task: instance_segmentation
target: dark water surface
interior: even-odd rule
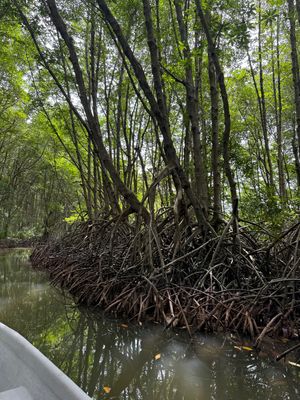
[[[29,251],[25,250],[2,251],[0,253],[0,321],[21,333],[90,395],[95,399],[117,399],[170,400],[233,400],[300,399],[300,368],[273,361],[267,356],[259,357],[254,352],[236,349],[230,338],[204,337],[200,336],[191,342],[184,334],[163,333],[161,327],[142,327],[123,321],[110,319],[100,315],[96,316],[77,309],[69,298],[64,297],[60,292],[49,286],[43,275],[32,270],[28,262]]]

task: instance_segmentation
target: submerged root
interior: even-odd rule
[[[78,224],[62,241],[53,242],[36,248],[31,257],[32,265],[47,271],[53,284],[69,291],[79,303],[100,307],[108,312],[127,316],[138,321],[151,320],[162,323],[169,327],[181,326],[186,328],[190,334],[198,330],[214,331],[238,331],[256,338],[257,347],[265,335],[282,334],[288,337],[295,337],[299,333],[300,299],[300,250],[299,241],[300,223],[296,224],[278,239],[262,247],[245,228],[240,228],[240,247],[236,252],[234,232],[228,226],[217,236],[205,237],[196,226],[180,227],[180,235],[170,213],[154,225],[137,231],[134,227],[123,221],[104,221]]]

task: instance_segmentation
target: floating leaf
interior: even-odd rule
[[[128,327],[128,325],[124,324],[119,325],[123,328],[127,329]]]
[[[103,388],[104,392],[108,394],[109,393],[111,392],[111,388],[108,386],[104,386]]]
[[[298,364],[294,362],[289,361],[289,364],[293,366],[298,367],[300,368],[300,364]]]
[[[154,358],[156,359],[154,360],[159,360],[161,358],[161,354],[157,353],[159,354],[156,354]]]
[[[242,347],[238,346],[234,346],[234,348],[240,351],[242,350]]]
[[[251,347],[246,346],[242,346],[242,349],[248,351],[253,351],[253,348]]]
[[[252,347],[244,346],[234,346],[234,348],[240,351],[244,350],[247,351],[253,351],[253,348]]]

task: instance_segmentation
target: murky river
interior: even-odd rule
[[[90,395],[95,399],[113,398],[118,399],[169,400],[233,400],[300,399],[300,368],[282,363],[277,363],[267,356],[258,356],[254,351],[235,348],[231,338],[197,337],[191,342],[184,333],[164,332],[160,326],[139,326],[120,320],[114,320],[101,315],[96,316],[76,308],[69,297],[64,296],[57,290],[49,286],[43,275],[32,270],[28,262],[29,251],[25,250],[2,251],[0,253],[0,321],[21,333]]]

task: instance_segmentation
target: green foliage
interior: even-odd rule
[[[19,13],[11,2],[2,1],[0,5],[0,198],[1,236],[40,234],[80,218],[95,218],[100,214],[115,213],[111,191],[122,210],[128,206],[117,189],[114,181],[105,169],[85,126],[86,118],[68,48],[54,27],[44,2],[24,2],[23,11],[28,18],[31,34],[21,25]],[[289,32],[285,17],[285,2],[281,0],[263,0],[258,11],[258,2],[235,0],[202,1],[218,55],[221,61],[230,102],[231,124],[230,150],[232,167],[238,184],[242,217],[262,221],[278,230],[286,221],[295,217],[299,207],[294,155],[292,144],[295,128],[293,86],[289,42]],[[149,105],[127,60],[125,65],[116,44],[99,13],[96,2],[69,1],[56,3],[73,40],[89,101],[98,121],[104,145],[122,182],[141,200],[164,166],[162,137],[149,110]],[[213,206],[211,101],[206,38],[196,13],[194,2],[182,2],[184,22],[188,38],[188,47],[181,39],[173,2],[151,2],[153,24],[162,72],[162,84],[168,109],[168,117],[173,143],[182,166],[187,155],[185,145],[189,146],[189,165],[185,165],[193,188],[195,178],[192,139],[186,144],[190,118],[187,108],[187,95],[185,83],[187,66],[191,66],[192,80],[198,91],[197,106],[200,119],[202,149],[210,197],[209,204]],[[155,95],[153,73],[146,34],[143,6],[141,1],[124,0],[119,2],[108,1],[109,6],[116,17]],[[173,183],[164,178],[156,187],[155,209],[172,206],[175,191]],[[268,177],[267,153],[261,118],[262,76],[264,83],[263,91],[266,110],[270,157],[274,176],[274,187],[270,188]],[[218,165],[222,178],[222,198],[224,211],[229,209],[230,193],[225,177],[222,155]],[[286,193],[284,198],[279,192],[279,177],[278,156],[280,144],[284,166]],[[261,46],[263,62],[260,67],[257,40],[259,10],[262,18]],[[219,93],[219,142],[222,143],[224,126],[222,100]],[[281,125],[282,143],[279,143],[278,128],[279,79],[281,86]],[[97,77],[96,102],[93,109],[92,87]],[[278,25],[280,37],[277,50],[276,33]],[[40,52],[35,47],[31,35],[35,36]]]

